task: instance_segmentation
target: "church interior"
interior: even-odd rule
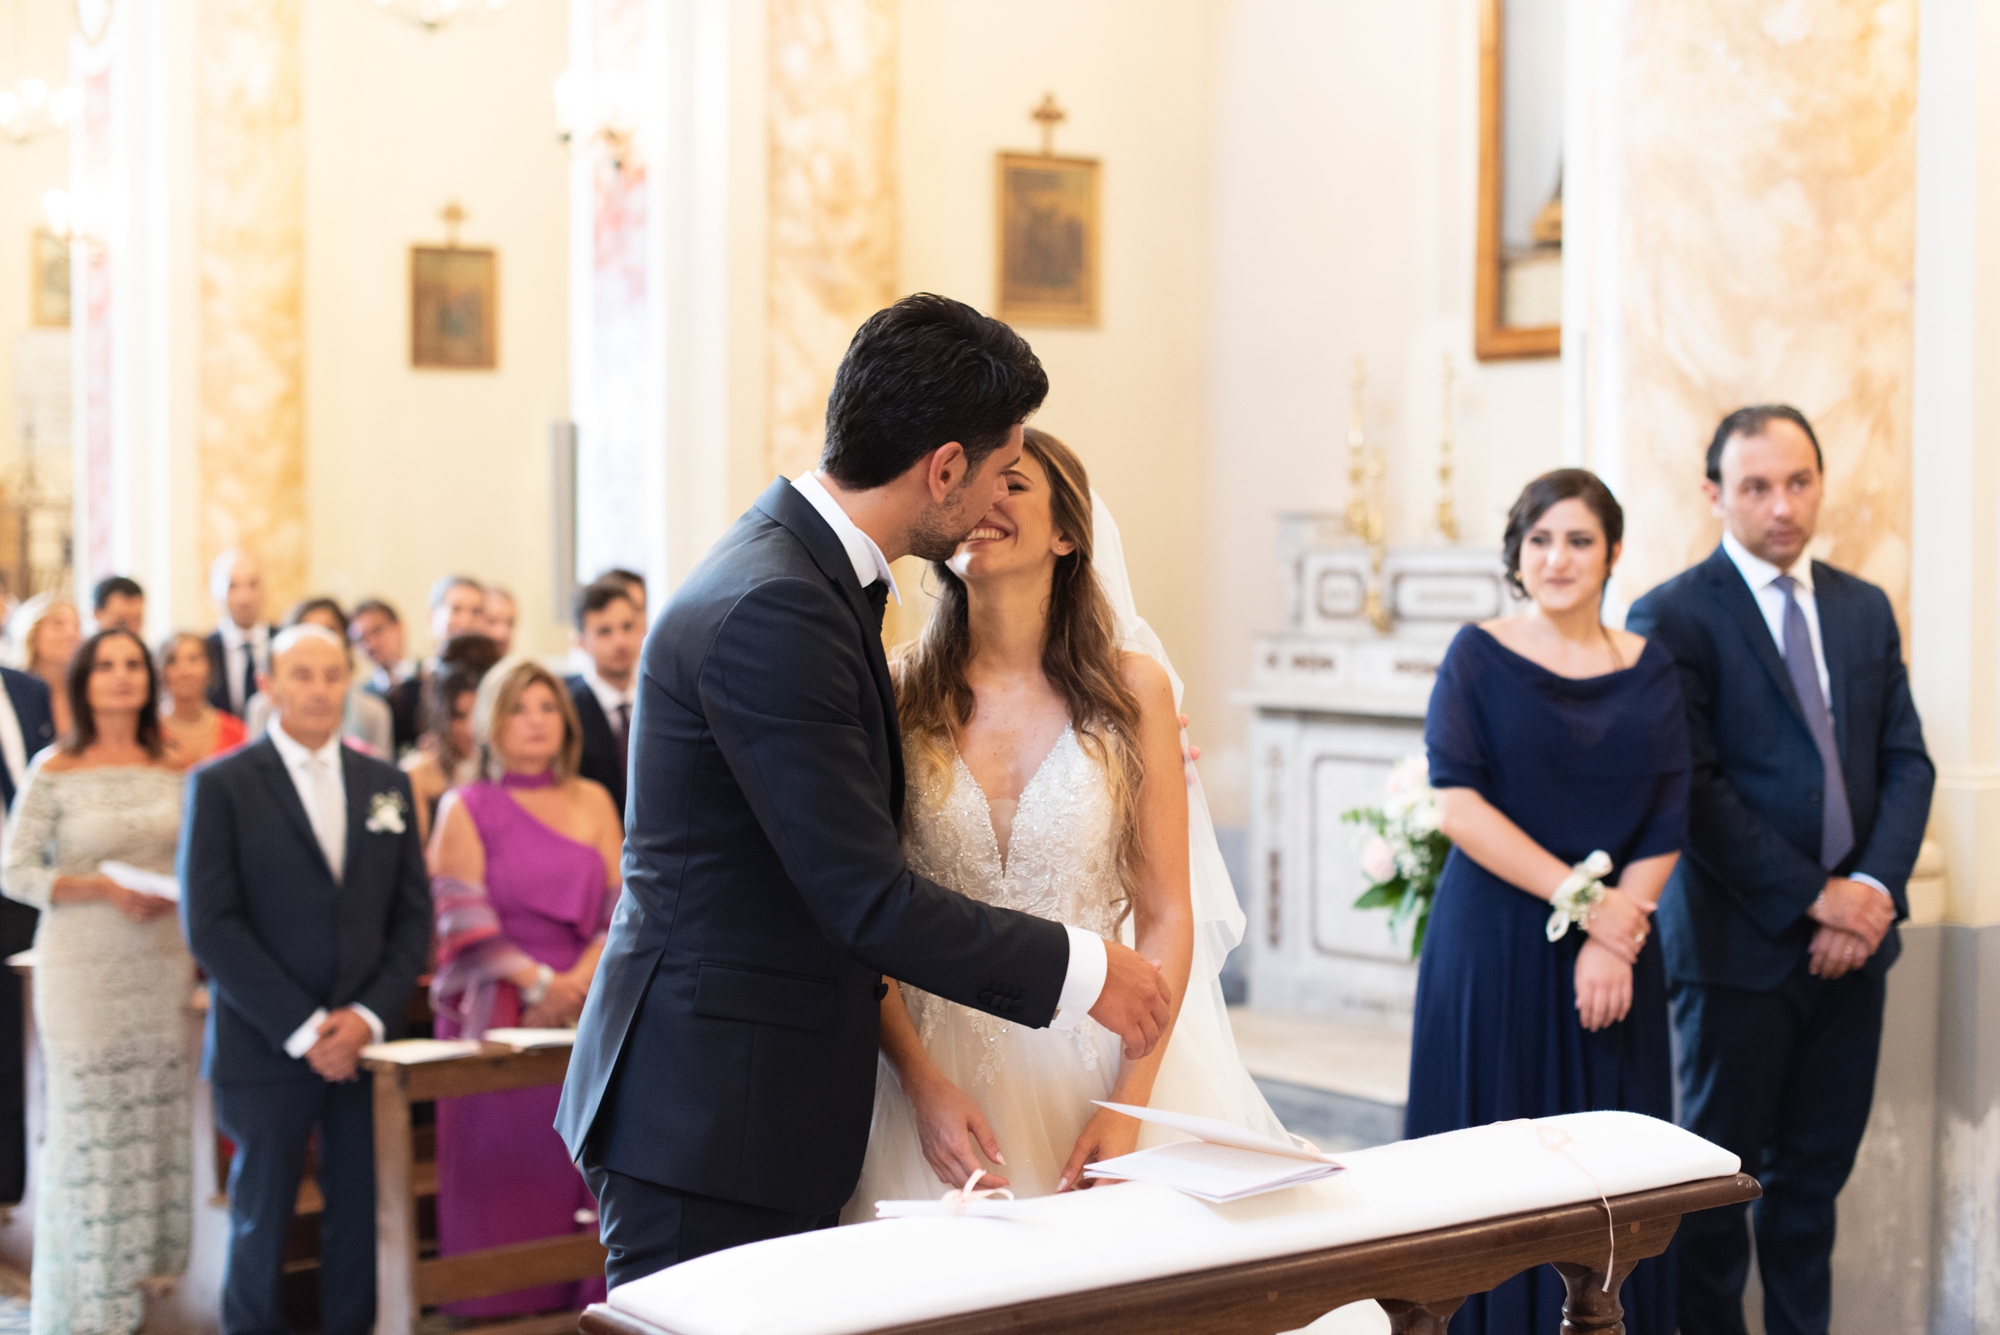
[[[1831,1331],[2000,1332],[2000,15],[1983,0],[681,0],[0,0],[0,572],[9,604],[73,600],[86,636],[99,581],[123,575],[143,586],[145,645],[217,628],[216,558],[254,553],[269,621],[308,597],[400,608],[412,659],[436,653],[433,582],[464,575],[513,599],[512,652],[577,671],[572,599],[605,570],[643,575],[654,612],[771,481],[814,469],[835,371],[862,321],[910,292],[951,296],[1015,328],[1048,372],[1037,426],[1073,448],[1120,527],[1136,600],[1186,683],[1182,707],[1245,928],[1222,976],[1241,1057],[1285,1125],[1338,1153],[1401,1140],[1418,973],[1406,924],[1368,907],[1351,810],[1377,803],[1397,762],[1423,751],[1430,685],[1459,627],[1519,610],[1501,560],[1510,507],[1527,482],[1556,468],[1591,469],[1624,504],[1624,548],[1603,600],[1606,622],[1717,548],[1723,523],[1701,487],[1713,424],[1742,404],[1796,404],[1818,432],[1826,499],[1809,553],[1886,593],[1937,781],[1886,996],[1872,1112],[1837,1213]],[[183,1278],[146,1293],[145,1331],[219,1331],[227,1148],[193,1064],[193,1251]],[[27,1330],[41,1094],[31,1031],[27,1063],[28,1194],[0,1215],[0,1258]],[[383,1141],[385,1088],[410,1105],[456,1089],[417,1067],[376,1081],[377,1154],[424,1178],[427,1123]],[[384,1294],[378,1331],[458,1329],[436,1310],[458,1270]],[[903,557],[884,640],[914,638],[931,601],[927,568]],[[428,1203],[404,1216],[412,1258],[433,1227]]]

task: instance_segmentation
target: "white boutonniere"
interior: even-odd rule
[[[370,800],[370,812],[364,828],[370,833],[387,832],[400,835],[405,832],[408,807],[400,792],[392,790],[375,794]]]

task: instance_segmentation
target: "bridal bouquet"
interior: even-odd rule
[[[1427,758],[1420,754],[1399,762],[1389,774],[1382,807],[1358,808],[1344,813],[1341,820],[1373,831],[1360,846],[1360,868],[1370,887],[1354,902],[1357,908],[1388,908],[1392,933],[1411,927],[1411,958],[1420,955],[1435,887],[1452,844],[1440,831],[1434,792],[1428,782]]]

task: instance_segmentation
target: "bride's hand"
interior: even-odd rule
[[[991,1189],[1006,1187],[1008,1180],[984,1169],[979,1156],[982,1151],[986,1160],[1004,1165],[998,1142],[976,1104],[951,1082],[939,1076],[908,1091],[915,1112],[923,1155],[941,1182],[950,1187],[963,1188],[976,1171],[982,1175],[977,1187]]]
[[[1061,1174],[1057,1188],[1058,1192],[1085,1189],[1099,1180],[1083,1176],[1086,1164],[1118,1157],[1135,1151],[1140,1125],[1136,1118],[1099,1108],[1085,1125]]]
[[[1579,951],[1574,972],[1576,1003],[1582,1027],[1587,1031],[1596,1031],[1623,1020],[1629,1011],[1633,994],[1632,966],[1593,939],[1585,942]]]

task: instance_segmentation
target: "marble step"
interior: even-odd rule
[[[1409,1035],[1388,1030],[1357,1026],[1314,1016],[1262,1011],[1251,1007],[1232,1007],[1230,1013],[1240,1057],[1276,1113],[1289,1129],[1328,1150],[1357,1149],[1400,1139],[1409,1065]]]

